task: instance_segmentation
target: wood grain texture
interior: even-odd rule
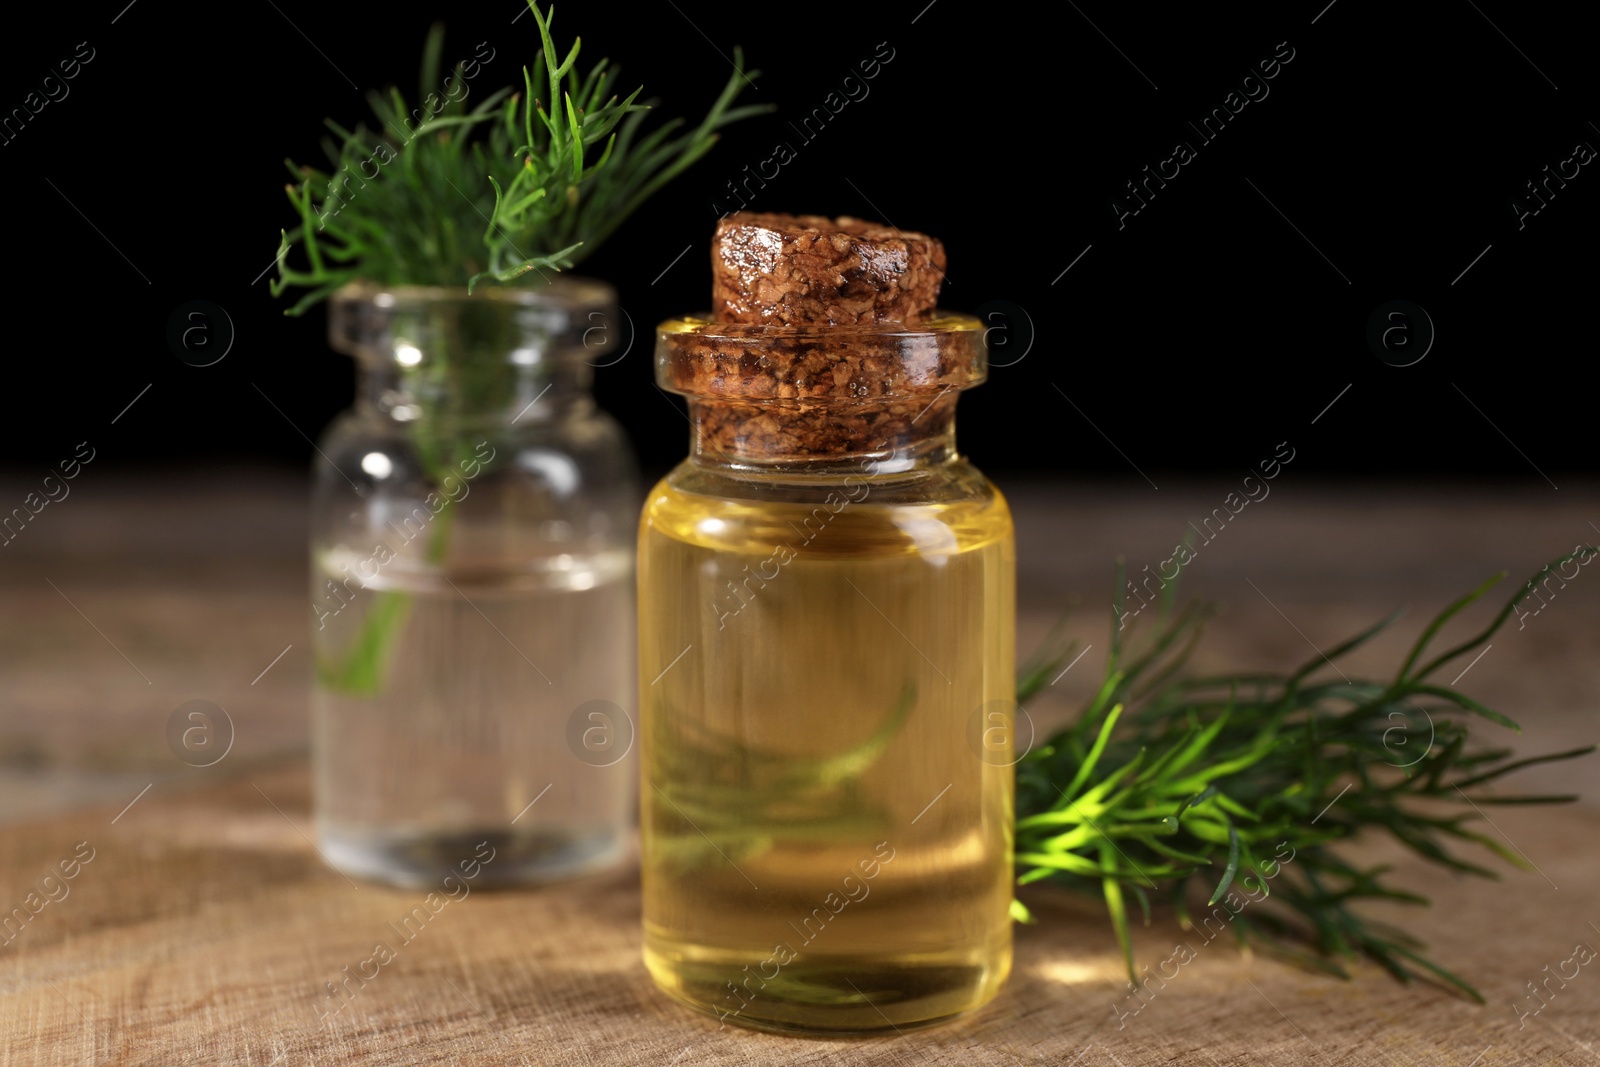
[[[1158,1064],[1575,1065],[1600,1063],[1600,961],[1584,967],[1519,1028],[1514,1008],[1583,941],[1600,949],[1600,811],[1588,803],[1554,810],[1492,809],[1493,829],[1539,866],[1494,883],[1442,874],[1375,840],[1361,858],[1396,863],[1402,881],[1434,897],[1431,910],[1393,908],[1384,916],[1430,941],[1437,959],[1478,983],[1490,1002],[1479,1008],[1429,986],[1400,987],[1371,966],[1341,984],[1181,931],[1163,917],[1135,934],[1140,959],[1154,966],[1187,941],[1197,956],[1134,1015],[1102,904],[1041,887],[1024,897],[1041,921],[1017,932],[1016,972],[988,1008],[941,1028],[870,1040],[795,1040],[720,1027],[657,994],[640,964],[638,865],[548,889],[473,894],[445,906],[330,1018],[325,983],[343,980],[426,894],[352,883],[323,865],[312,848],[305,752],[305,605],[298,488],[290,483],[230,495],[210,486],[218,524],[197,530],[173,523],[203,483],[84,492],[53,516],[53,535],[0,561],[0,683],[0,907],[9,913],[84,842],[94,853],[0,952],[0,1066],[35,1064],[1005,1064],[1141,1067]],[[1582,501],[1514,503],[1398,489],[1393,494],[1285,493],[1253,508],[1191,567],[1196,586],[1233,606],[1213,627],[1208,666],[1298,663],[1309,641],[1329,642],[1406,599],[1413,621],[1501,566],[1524,574],[1582,537]],[[1014,493],[1022,542],[1024,649],[1069,591],[1099,597],[1111,557],[1163,559],[1187,508],[1203,513],[1218,485],[1132,497],[1079,487]],[[1507,631],[1461,685],[1526,722],[1526,751],[1594,741],[1600,579],[1588,571],[1524,629]],[[177,766],[161,738],[170,709],[197,696],[226,705],[239,730],[236,751],[206,771]],[[1045,722],[1071,706],[1098,677],[1105,616],[1091,605],[1071,625],[1093,648],[1036,709]],[[1594,761],[1522,777],[1513,786],[1600,792]],[[1401,634],[1362,663],[1392,669]],[[289,642],[296,648],[252,686],[251,679]],[[45,582],[66,592],[101,635]]]
[[[684,1010],[654,990],[641,965],[636,864],[579,882],[536,890],[473,894],[444,906],[404,944],[391,930],[426,894],[351,883],[322,865],[310,844],[307,775],[287,768],[212,787],[147,794],[113,825],[115,805],[13,828],[0,839],[0,880],[8,902],[85,840],[95,849],[63,899],[47,905],[0,954],[0,1026],[6,1036],[2,1064],[540,1064],[1074,1063],[1085,1065],[1373,1063],[1488,1064],[1590,1064],[1600,1043],[1600,969],[1591,964],[1520,1030],[1510,1005],[1527,996],[1521,986],[1568,957],[1576,941],[1597,944],[1600,816],[1590,810],[1496,813],[1495,822],[1549,876],[1513,874],[1503,887],[1439,876],[1397,856],[1410,884],[1428,887],[1437,904],[1394,917],[1432,942],[1439,958],[1475,976],[1491,1002],[1483,1009],[1429,987],[1400,988],[1371,966],[1349,984],[1307,975],[1162,922],[1138,934],[1140,957],[1155,964],[1187,941],[1197,956],[1143,1006],[1127,997],[1115,946],[1098,903],[1047,890],[1027,894],[1041,922],[1018,932],[1016,974],[990,1007],[943,1028],[863,1041],[786,1039],[729,1028]],[[325,992],[368,957],[379,940],[395,948],[395,959],[337,1000]]]

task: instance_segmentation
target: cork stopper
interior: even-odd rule
[[[946,260],[942,244],[933,238],[858,219],[739,212],[719,221],[712,247],[714,317],[718,322],[808,324],[914,323],[928,316],[936,305]]]
[[[983,323],[976,319],[935,310],[946,256],[937,239],[854,218],[738,213],[720,220],[713,241],[713,311],[709,319],[691,317],[662,323],[657,332],[657,378],[661,387],[688,397],[698,442],[714,454],[747,461],[815,460],[850,455],[898,455],[948,432],[957,392],[983,381],[987,370]]]

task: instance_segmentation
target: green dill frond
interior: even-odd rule
[[[1449,605],[1424,628],[1392,681],[1316,680],[1319,671],[1375,636],[1395,620],[1393,615],[1290,673],[1180,678],[1207,612],[1197,607],[1166,614],[1152,633],[1115,636],[1105,682],[1077,719],[1018,764],[1016,858],[1019,885],[1051,880],[1103,897],[1132,981],[1137,980],[1124,896],[1164,890],[1185,929],[1199,930],[1188,911],[1190,900],[1206,902],[1201,920],[1207,940],[1228,928],[1239,942],[1316,970],[1344,978],[1339,960],[1365,956],[1402,981],[1426,977],[1482,1002],[1474,986],[1425,957],[1415,938],[1362,917],[1360,904],[1380,900],[1426,905],[1428,899],[1392,885],[1386,868],[1359,869],[1342,858],[1340,846],[1361,834],[1385,833],[1423,858],[1450,869],[1495,878],[1498,874],[1456,849],[1478,847],[1519,868],[1528,861],[1471,826],[1486,804],[1567,802],[1571,796],[1486,794],[1480,787],[1522,766],[1588,755],[1594,746],[1512,761],[1509,749],[1478,746],[1467,721],[1474,716],[1516,731],[1513,720],[1429,678],[1487,643],[1541,577],[1575,557],[1571,555],[1546,566],[1474,636],[1427,660],[1429,646],[1447,622],[1484,596],[1503,574]],[[1073,652],[1056,633],[1054,648],[1024,666],[1018,694],[1028,694]]]
[[[579,72],[580,39],[563,54],[550,34],[553,15],[528,0],[542,45],[517,85],[482,94],[470,86],[463,62],[441,80],[442,27],[432,27],[425,45],[417,107],[395,89],[367,94],[376,123],[349,130],[327,119],[329,171],[287,163],[293,180],[286,192],[300,222],[282,233],[272,291],[277,296],[294,286],[306,290],[287,313],[297,315],[346,283],[359,279],[382,285],[475,286],[571,268],[594,251],[641,203],[711,150],[722,127],[770,107],[733,105],[740,91],[760,73],[744,70],[741,50],[734,49],[734,72],[703,120],[689,130],[679,118],[645,129],[649,105],[640,101],[641,88],[621,96],[613,89],[617,71],[604,59]],[[304,263],[292,266],[289,253],[299,249]]]

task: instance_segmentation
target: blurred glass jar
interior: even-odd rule
[[[623,854],[634,801],[633,688],[633,528],[639,494],[634,460],[618,423],[596,407],[590,390],[594,366],[614,362],[620,344],[613,290],[597,281],[560,278],[542,287],[489,289],[472,296],[455,289],[345,287],[330,302],[330,343],[356,359],[360,372],[357,402],[324,433],[315,470],[312,542],[312,627],[316,666],[312,739],[318,843],[325,860],[345,873],[399,885],[433,884],[465,863],[481,863],[478,884],[514,884],[568,877],[607,865]]]

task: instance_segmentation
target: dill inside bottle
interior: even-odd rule
[[[775,1030],[869,1032],[927,1024],[971,1010],[991,998],[1009,972],[1014,681],[1014,552],[1011,519],[1002,495],[954,449],[955,397],[985,377],[982,323],[932,310],[943,252],[931,239],[849,220],[733,215],[719,227],[716,252],[718,319],[667,322],[657,336],[659,384],[688,398],[692,454],[650,492],[641,521],[639,590],[645,958],[657,983],[671,995],[728,1022]]]

